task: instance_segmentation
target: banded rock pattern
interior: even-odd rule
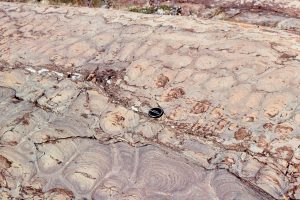
[[[36,6],[22,4],[0,3],[0,49],[1,71],[0,76],[1,96],[1,141],[0,158],[4,163],[1,167],[1,194],[3,198],[17,197],[30,198],[35,195],[41,198],[146,199],[264,199],[300,198],[299,183],[299,110],[298,105],[299,87],[300,41],[298,35],[270,28],[213,20],[168,16],[154,16],[98,9]],[[148,109],[158,105],[165,109],[165,115],[157,120],[147,118]]]
[[[82,85],[69,81],[65,84],[66,88],[73,88],[73,92],[63,93],[60,89],[60,84],[64,80],[57,80],[57,74],[49,74],[41,76],[18,69],[1,73],[1,104],[0,108],[2,113],[1,122],[1,146],[0,150],[1,170],[0,182],[1,186],[0,195],[2,199],[20,198],[25,199],[145,199],[216,199],[225,197],[225,199],[243,198],[248,199],[261,199],[260,195],[224,169],[207,170],[167,150],[163,150],[148,142],[134,145],[126,139],[134,135],[122,136],[130,131],[135,132],[133,116],[137,115],[123,107],[117,107],[107,102],[103,106],[103,115],[99,112],[93,114],[92,105],[94,100],[105,99],[104,95],[92,89],[80,92]],[[49,109],[48,104],[52,105],[55,98],[67,99],[66,95],[76,93],[80,93],[68,107],[64,107],[63,114],[57,111],[58,103]],[[52,90],[55,95],[51,98],[45,94],[33,102],[30,98],[33,92],[31,89],[43,91],[51,91],[51,86],[57,86]],[[28,83],[10,79],[14,77],[23,77]],[[47,104],[43,106],[39,102],[43,97],[47,98]],[[112,113],[119,116],[116,120],[112,117]],[[102,122],[102,115],[105,119],[104,125]],[[121,118],[121,123],[115,122]],[[33,88],[35,84],[39,89]],[[108,124],[110,128],[106,129]]]

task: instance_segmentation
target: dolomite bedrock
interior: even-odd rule
[[[255,199],[300,199],[300,109],[299,105],[300,85],[300,35],[275,28],[226,21],[202,19],[190,17],[149,15],[102,9],[10,3],[0,2],[0,199],[70,199],[131,200],[135,199],[160,200]],[[165,114],[158,119],[149,118],[148,111],[154,107],[161,107]]]

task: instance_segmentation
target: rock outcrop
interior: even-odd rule
[[[187,17],[148,15],[100,9],[62,7],[7,3],[1,2],[0,7],[0,162],[0,199],[18,198],[23,199],[152,199],[300,199],[299,165],[300,161],[300,112],[299,108],[300,76],[300,40],[299,35],[274,28],[238,23]],[[150,108],[159,106],[165,110],[163,117],[156,119],[149,118],[147,113]]]

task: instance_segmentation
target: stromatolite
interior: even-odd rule
[[[299,90],[299,35],[271,28],[222,21],[170,16],[154,16],[99,9],[41,6],[24,4],[0,3],[0,62],[1,66],[0,79],[0,153],[1,167],[0,172],[1,198],[74,199],[248,199],[268,199],[299,198],[299,110],[297,101]],[[149,117],[147,113],[152,107],[162,107],[165,113],[161,118],[155,119]]]

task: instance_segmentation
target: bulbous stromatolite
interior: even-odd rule
[[[62,198],[69,199],[191,199],[300,199],[299,174],[299,110],[298,105],[299,83],[299,38],[297,34],[266,27],[259,27],[240,23],[169,16],[154,16],[99,9],[59,7],[8,3],[0,2],[0,11],[0,153],[3,163],[0,170],[1,198],[40,199]],[[150,118],[147,114],[152,107],[164,108],[165,115],[158,119]]]

